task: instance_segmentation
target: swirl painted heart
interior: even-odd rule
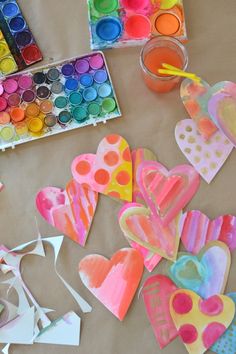
[[[96,155],[92,154],[86,154],[76,157],[72,163],[71,169],[74,179],[79,183],[97,192],[119,199],[131,202],[132,200],[132,162],[130,149],[128,144],[125,139],[118,135],[107,135],[100,143]]]
[[[210,220],[207,216],[200,211],[196,210],[192,210],[185,213],[182,217],[182,225],[181,240],[186,250],[191,253],[196,254],[207,244],[212,241],[217,240],[224,242],[229,248],[232,251],[236,249],[236,217],[231,215],[220,216],[214,220]]]
[[[175,167],[169,171],[160,163],[153,161],[144,161],[139,167],[137,173],[137,180],[141,191],[145,200],[146,204],[150,209],[153,215],[160,219],[164,227],[167,226],[191,200],[199,188],[200,182],[200,176],[191,165],[180,165]]]
[[[118,251],[112,256],[111,261],[102,256],[95,254],[87,256],[80,261],[78,270],[82,282],[99,301],[120,320],[123,320],[130,306],[140,281],[143,273],[143,259],[139,252],[130,248],[125,248]]]
[[[203,354],[222,336],[230,325],[235,315],[235,305],[231,298],[223,295],[215,295],[205,300],[201,299],[195,292],[185,289],[178,289],[172,295],[170,301],[170,313],[180,336],[187,350],[191,354]],[[224,352],[228,354],[231,352]]]
[[[119,224],[125,236],[129,239],[144,247],[154,253],[157,253],[160,257],[159,262],[162,256],[163,257],[172,261],[176,259],[179,246],[181,229],[180,225],[181,213],[168,225],[164,227],[158,218],[157,218],[145,207],[141,204],[133,203],[129,203],[122,207],[119,213]]]
[[[169,307],[169,303],[171,296],[177,289],[176,285],[167,277],[163,275],[155,275],[150,277],[144,282],[141,293],[143,298],[147,315],[150,322],[155,335],[156,339],[159,344],[160,348],[162,349],[175,339],[178,335],[178,333],[171,317]]]
[[[231,255],[228,247],[223,243],[219,241],[212,241],[203,248],[197,256],[192,255],[188,253],[180,252],[178,256],[177,261],[173,264],[169,264],[168,273],[170,277],[178,287],[189,289],[197,293],[203,298],[207,298],[216,294],[224,293],[228,277],[231,261]]]
[[[220,170],[231,153],[233,149],[233,144],[227,139],[223,133],[219,130],[211,137],[207,141],[203,139],[202,135],[199,134],[195,121],[191,119],[184,119],[177,123],[175,130],[175,138],[178,145],[182,152],[188,160],[207,183],[210,183],[216,175]]]
[[[67,185],[65,190],[54,187],[46,187],[39,191],[36,197],[36,206],[40,214],[46,221],[68,237],[82,246],[85,245],[95,212],[98,200],[98,193],[97,193],[82,186],[72,179]]]
[[[208,103],[208,110],[211,117],[216,123],[222,131],[231,142],[236,148],[236,84],[228,81],[223,82],[219,83],[211,90],[212,96]]]

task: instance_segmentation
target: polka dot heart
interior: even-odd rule
[[[190,354],[202,354],[214,344],[222,335],[230,325],[235,315],[235,304],[230,297],[222,295],[215,295],[203,301],[194,291],[183,289],[178,289],[172,295],[170,301],[170,313],[180,337],[185,345]]]
[[[218,130],[211,138],[206,141],[202,137],[198,131],[196,123],[190,119],[185,119],[177,123],[175,131],[175,135],[176,141],[181,150],[185,156],[188,160],[207,183],[210,183],[222,167],[228,157],[232,151],[233,145],[225,136],[222,132]]]
[[[98,147],[97,154],[86,154],[76,157],[72,163],[71,169],[74,179],[79,183],[95,191],[121,200],[132,201],[132,162],[130,149],[128,144],[125,139],[118,135],[107,135],[100,143]]]

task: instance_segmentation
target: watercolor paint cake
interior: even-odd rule
[[[115,48],[127,46],[143,45],[149,39],[154,36],[163,35],[172,36],[182,41],[186,41],[187,38],[183,0],[169,1],[169,7],[164,5],[164,1],[150,0],[87,0],[88,6],[91,46],[93,50],[109,48]]]
[[[23,143],[89,125],[96,125],[100,122],[104,123],[110,119],[120,117],[121,113],[105,59],[104,54],[100,52],[97,52],[80,57],[72,59],[38,69],[27,71],[21,74],[16,74],[6,77],[0,81],[0,147],[3,151],[7,148]]]
[[[23,16],[18,4],[15,0],[0,0],[0,75],[7,75],[24,69],[33,64],[42,60],[42,55],[40,50],[36,43],[34,38]]]

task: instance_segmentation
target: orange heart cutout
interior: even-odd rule
[[[99,301],[120,320],[123,320],[127,312],[135,294],[143,273],[143,261],[142,257],[138,251],[130,248],[124,248],[115,253],[110,260],[100,255],[95,254],[87,256],[80,261],[78,270],[82,282]]]
[[[194,291],[183,289],[179,289],[172,294],[170,301],[170,313],[180,336],[187,349],[190,354],[201,354],[208,350],[222,335],[230,325],[235,315],[235,305],[232,299],[223,295],[215,295],[203,301]]]
[[[92,154],[86,154],[76,157],[72,163],[71,169],[74,179],[79,183],[95,191],[121,200],[132,201],[132,165],[131,152],[127,141],[121,136],[113,134],[105,137],[99,144],[96,155]]]

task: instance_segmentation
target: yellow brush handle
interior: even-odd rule
[[[176,76],[188,78],[194,81],[199,82],[202,80],[194,74],[188,73],[181,71],[170,70],[164,69],[160,69],[157,71],[161,74],[164,74]]]

